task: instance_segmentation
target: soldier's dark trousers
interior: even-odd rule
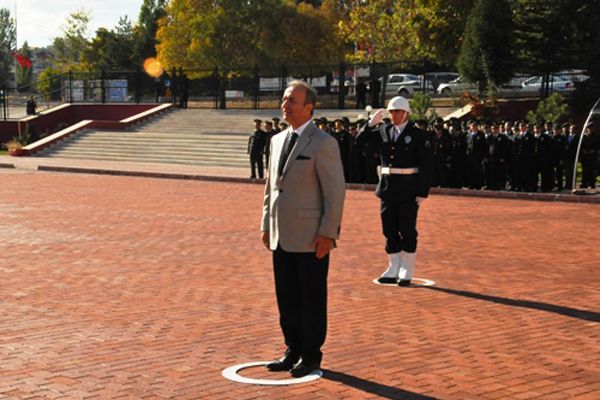
[[[391,254],[403,251],[414,253],[417,247],[417,235],[416,224],[418,212],[418,205],[414,199],[407,202],[387,201],[381,200],[381,214],[383,233],[386,239],[386,245],[385,247],[386,253]]]
[[[264,170],[263,165],[263,154],[261,153],[251,153],[250,156],[251,172],[251,176],[252,178],[256,178],[256,169],[258,169],[258,176],[261,180],[263,177]]]

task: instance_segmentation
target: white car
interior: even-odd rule
[[[550,80],[548,84],[550,92],[569,92],[575,90],[575,85],[573,81],[570,77],[559,75],[552,75]],[[521,84],[523,91],[532,92],[534,93],[542,91],[543,76],[536,76],[528,79]]]
[[[386,87],[385,92],[389,95],[400,95],[404,97],[409,97],[416,92],[423,92],[423,86],[422,79],[419,75],[398,73],[396,74],[391,74],[387,75]],[[378,79],[383,87],[383,77]],[[428,88],[433,92],[433,87]],[[431,85],[428,81],[427,84]]]
[[[446,96],[455,95],[465,92],[477,93],[478,87],[476,83],[468,82],[463,81],[460,76],[459,77],[450,82],[439,85],[437,92],[442,95]],[[515,77],[510,79],[507,83],[500,86],[496,89],[499,93],[512,94],[517,94],[522,91],[522,83],[530,77]]]

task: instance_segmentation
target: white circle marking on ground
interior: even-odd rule
[[[238,371],[247,368],[259,366],[264,366],[271,361],[260,361],[258,362],[251,362],[235,365],[227,368],[222,371],[222,376],[232,381],[242,383],[258,385],[290,385],[309,382],[321,378],[323,374],[321,370],[316,370],[309,374],[301,378],[275,379],[260,379],[244,377],[238,374]]]
[[[410,286],[433,286],[436,284],[435,281],[423,278],[412,278]],[[373,280],[373,283],[383,286],[399,286],[395,283],[382,283],[378,282],[377,278]]]

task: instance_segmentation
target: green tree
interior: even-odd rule
[[[12,54],[15,48],[16,32],[14,21],[11,17],[9,9],[0,8],[0,87],[8,85],[11,79],[11,66],[13,65],[14,61]]]
[[[479,83],[479,92],[483,93],[488,87],[493,93],[495,87],[509,80],[514,70],[514,64],[512,58],[512,11],[508,0],[477,0],[468,18],[465,30],[465,35],[457,64],[459,71],[468,81]]]
[[[57,100],[61,98],[62,79],[63,77],[60,70],[55,68],[49,67],[44,70],[39,74],[37,82],[37,88],[39,93],[49,100]]]
[[[31,91],[30,85],[32,81],[32,67],[27,68],[23,68],[21,65],[17,65],[17,86],[22,87],[26,91]],[[32,53],[27,41],[25,41],[19,52],[30,60],[32,59]]]
[[[561,95],[557,93],[553,93],[544,100],[540,101],[536,110],[528,112],[526,118],[531,123],[542,120],[558,122],[566,115],[568,107]]]
[[[86,48],[88,44],[87,33],[88,25],[90,18],[86,11],[81,10],[76,12],[71,13],[67,19],[65,25],[61,26],[63,33],[63,37],[58,37],[53,40],[53,64],[62,70],[75,69],[79,69],[83,68],[82,62]]]
[[[305,3],[296,4],[279,0],[250,1],[228,0],[211,1],[205,0],[173,0],[167,7],[167,15],[159,21],[157,36],[159,43],[157,47],[159,59],[167,69],[182,66],[188,68],[213,68],[217,66],[246,66],[291,63],[297,64],[338,62],[342,56],[343,48],[342,43],[336,35],[338,30],[332,28],[339,20],[335,1],[325,0],[319,9]]]
[[[138,22],[135,31],[136,36],[135,45],[135,53],[134,58],[140,63],[147,58],[156,56],[156,46],[157,44],[156,35],[158,28],[158,21],[166,15],[166,0],[144,0],[139,13]]]
[[[126,16],[121,18],[117,26],[112,31],[102,27],[96,31],[96,35],[88,44],[84,51],[83,62],[93,70],[122,71],[133,70],[139,63],[131,49],[135,46],[135,35],[131,23]]]
[[[441,0],[374,0],[370,1],[340,2],[345,14],[339,24],[344,39],[351,49],[347,54],[347,60],[364,62],[373,60],[380,61],[425,60],[444,65],[453,65],[458,54],[465,22],[473,0],[455,0],[450,2]]]

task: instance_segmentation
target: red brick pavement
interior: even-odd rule
[[[244,385],[221,378],[221,371],[230,365],[273,358],[283,349],[277,319],[269,254],[260,244],[258,231],[262,193],[261,185],[40,172],[0,169],[0,312],[0,399],[460,399],[600,399],[600,265],[596,246],[600,224],[600,205],[474,198],[433,195],[422,208],[417,276],[436,280],[435,288],[390,288],[371,284],[386,263],[378,218],[378,203],[371,192],[348,191],[341,241],[331,260],[329,330],[324,352],[325,377],[309,384],[281,387]],[[286,374],[268,373],[259,368],[243,372],[250,376],[285,378]]]

